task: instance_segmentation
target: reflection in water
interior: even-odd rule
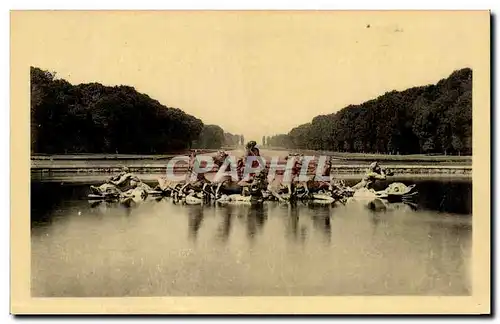
[[[233,213],[233,206],[229,205],[227,206],[223,206],[220,211],[222,217],[221,221],[219,225],[218,233],[218,237],[224,242],[228,241],[231,230],[232,219]]]
[[[370,219],[373,226],[374,231],[376,230],[378,226],[383,215],[383,213],[371,211],[371,215]]]
[[[293,241],[299,241],[299,219],[300,221],[298,210],[296,207],[290,204],[286,206],[287,210],[287,213],[285,218],[286,228],[287,237]]]
[[[439,223],[430,221],[429,226],[428,235],[430,246],[428,258],[426,265],[428,279],[426,285],[428,289],[431,288],[445,293],[447,289],[459,282],[467,282],[465,275],[466,271],[464,261],[464,251],[468,248],[465,246],[468,242],[456,242],[456,244],[450,244],[449,240],[454,240],[471,230],[469,226],[462,226],[454,224]],[[469,288],[466,284],[461,287],[457,287],[460,294],[466,294]],[[447,271],[451,267],[456,271]]]
[[[325,242],[330,243],[331,241],[331,219],[332,211],[333,207],[329,205],[327,206],[318,205],[311,203],[308,206],[312,213],[313,224],[315,228],[320,230],[323,235],[325,239]]]
[[[189,218],[188,222],[189,234],[190,239],[195,240],[197,239],[198,233],[203,221],[204,213],[203,206],[201,205],[195,205],[193,206],[185,206],[188,208],[189,212]]]
[[[130,208],[104,203],[92,208],[84,198],[85,189],[70,186],[66,192],[62,186],[35,188],[35,192],[42,192],[41,197],[51,197],[50,201],[38,202],[32,195],[32,292],[34,296],[123,296],[212,295],[463,295],[470,294],[471,215],[462,210],[461,214],[439,213],[440,210],[456,210],[466,205],[449,195],[459,195],[460,191],[438,190],[448,196],[442,206],[443,198],[421,190],[432,185],[419,186],[421,196],[418,211],[401,206],[379,213],[357,206],[335,206],[306,203],[291,205],[268,202],[262,204],[203,206],[175,205],[170,200],[152,201]],[[467,190],[461,200],[467,200]],[[454,190],[465,187],[457,184]]]

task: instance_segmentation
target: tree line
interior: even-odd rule
[[[107,86],[97,83],[73,85],[65,80],[57,78],[55,73],[31,66],[30,72],[31,88],[31,152],[48,154],[63,153],[116,153],[139,154],[164,154],[192,148],[201,148],[216,149],[226,146],[242,145],[244,139],[242,135],[236,135],[226,132],[219,125],[205,125],[199,118],[185,113],[181,109],[168,107],[129,86]]]
[[[449,77],[441,80],[437,84],[415,87],[402,91],[392,91],[378,97],[358,105],[350,105],[335,113],[317,116],[308,123],[297,126],[287,133],[266,137],[266,144],[270,146],[297,149],[325,150],[345,152],[400,154],[472,154],[472,71],[469,67],[453,72]]]

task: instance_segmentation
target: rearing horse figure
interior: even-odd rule
[[[300,173],[303,163],[303,159],[304,158],[300,157],[299,158],[295,160],[294,164],[291,171],[291,179],[289,183],[287,184],[289,195],[290,193],[290,199],[291,199],[295,198],[297,189],[297,184],[301,182],[299,180],[300,174]],[[306,188],[307,190],[307,185]]]
[[[295,197],[296,191],[296,182],[298,182],[298,176],[300,175],[300,171],[302,166],[302,159],[299,158],[295,160],[294,164],[291,170],[291,179],[286,179],[284,178],[280,180],[275,175],[273,179],[269,179],[268,191],[275,197],[280,201],[284,201],[282,194],[288,193],[291,200]],[[288,160],[288,157],[285,159]]]
[[[219,150],[213,158],[213,161],[215,165],[219,168],[220,168],[225,161],[226,159],[229,155],[228,153],[222,150]]]
[[[330,192],[332,191],[332,186],[330,181],[326,181],[316,180],[316,174],[312,176],[308,179],[309,180],[302,183],[305,188],[305,194],[314,193],[321,191]],[[332,158],[329,158],[326,162],[321,174],[321,176],[326,177],[330,177],[331,173],[332,163]]]
[[[225,175],[220,178],[213,181],[212,184],[218,186],[215,190],[215,196],[218,200],[220,191],[227,194],[242,194],[243,185],[241,181],[243,177],[244,167],[244,158],[239,158],[236,165],[237,181],[236,181],[229,175]],[[219,168],[223,166],[224,160],[219,160],[214,162]],[[224,172],[230,171],[230,166],[229,164]]]
[[[168,177],[160,176],[158,179],[158,184],[155,189],[163,192],[166,194],[171,195],[175,193],[177,194],[181,193],[180,189],[185,187],[191,180],[194,174],[194,166],[197,154],[198,154],[198,150],[192,150],[189,156],[187,170],[187,172],[184,179],[177,181],[173,181],[168,179]]]

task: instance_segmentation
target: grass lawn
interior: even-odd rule
[[[175,156],[179,155],[183,155],[190,154],[188,150],[187,151],[183,151],[171,153],[154,155],[130,154],[107,154],[93,153],[71,154],[35,154],[31,156],[32,160],[96,160],[156,160],[169,159]],[[201,153],[212,153],[218,150],[204,149],[197,150]]]
[[[367,160],[390,161],[413,162],[453,162],[472,163],[472,156],[434,155],[419,154],[403,155],[376,154],[374,153],[354,153],[342,152],[326,151],[304,150],[288,150],[284,148],[264,148],[263,149],[286,151],[301,153],[305,155],[325,155],[332,156],[338,159],[363,161]]]

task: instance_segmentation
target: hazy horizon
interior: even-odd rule
[[[26,12],[12,20],[12,26],[22,33],[29,33],[33,42],[29,45],[34,57],[30,65],[58,73],[57,77],[74,84],[98,82],[108,86],[128,85],[170,107],[175,107],[199,118],[206,124],[217,124],[227,132],[244,135],[246,140],[253,139],[260,142],[263,135],[286,133],[294,127],[309,122],[317,115],[333,113],[351,104],[358,104],[375,98],[389,91],[433,84],[462,68],[474,68],[474,59],[482,49],[480,40],[470,26],[484,24],[483,12],[379,12],[303,11],[291,12],[273,11],[249,12],[228,11],[88,12],[41,12]]]

